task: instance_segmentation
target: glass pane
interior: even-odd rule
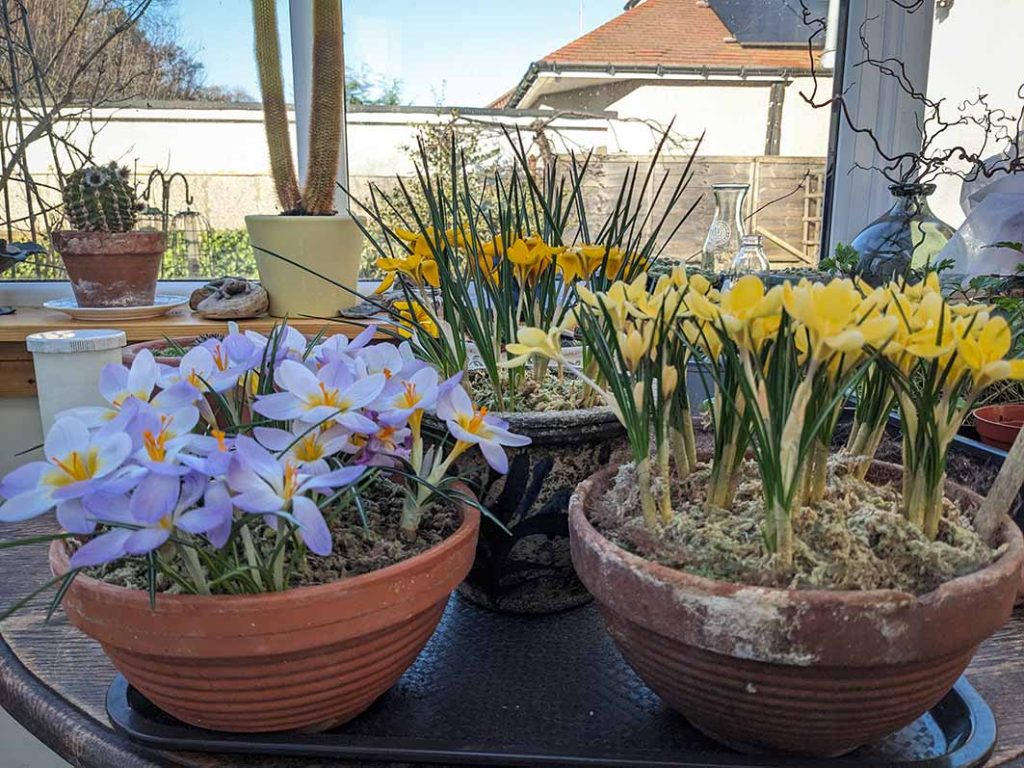
[[[418,138],[424,138],[433,158],[443,158],[453,129],[468,153],[476,180],[482,180],[513,162],[511,148],[501,131],[518,128],[538,171],[557,161],[564,169],[571,153],[593,156],[584,184],[591,220],[608,214],[629,168],[649,163],[661,134],[672,126],[657,171],[676,179],[703,135],[692,182],[667,220],[665,256],[697,264],[715,212],[712,184],[750,184],[741,212],[747,234],[761,235],[773,266],[812,266],[817,260],[829,111],[810,109],[800,94],[811,92],[809,38],[797,0],[629,0],[522,0],[516,3],[451,0],[344,0],[349,115],[348,146],[352,189],[359,200],[367,201],[371,183],[394,193],[398,176],[413,187]],[[108,81],[95,75],[78,95],[99,105],[94,110],[67,110],[50,140],[44,133],[29,143],[24,162],[12,162],[12,152],[45,108],[23,102],[21,127],[9,106],[0,113],[4,141],[0,161],[8,170],[0,215],[13,240],[35,239],[45,245],[49,229],[63,226],[57,205],[59,176],[90,154],[98,161],[114,160],[128,167],[141,194],[150,187],[139,226],[164,229],[170,241],[163,274],[171,279],[256,274],[243,216],[279,211],[264,138],[249,0],[167,0],[154,4],[101,55]],[[31,0],[25,3],[35,42],[85,39],[67,19],[85,0]],[[2,278],[61,278],[59,257],[37,256]],[[117,8],[133,9],[137,2],[90,0],[88,16],[92,31],[111,25]],[[291,98],[288,3],[278,2],[287,98]],[[35,88],[28,63],[21,63],[18,81],[22,90]],[[364,250],[364,275],[374,276],[376,255],[368,244]],[[811,16],[825,18],[827,1],[807,3]],[[10,104],[10,72],[0,81],[1,102]],[[5,33],[23,41],[25,28],[13,20]],[[165,201],[162,180],[147,184],[156,169],[170,180]],[[831,90],[827,69],[820,71],[822,94]],[[54,80],[46,89],[61,94],[64,82]],[[819,34],[814,44],[816,60],[825,39]]]

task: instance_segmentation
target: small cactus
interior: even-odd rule
[[[62,191],[65,215],[71,228],[78,231],[127,232],[134,228],[139,207],[135,188],[130,182],[130,171],[125,167],[119,167],[114,161],[104,166],[91,166],[78,169],[68,176]]]

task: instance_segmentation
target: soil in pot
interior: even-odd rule
[[[774,588],[857,590],[894,589],[920,595],[953,578],[977,571],[991,563],[999,554],[977,536],[966,514],[948,498],[938,538],[931,542],[899,512],[900,495],[893,485],[876,485],[839,472],[831,473],[826,499],[814,507],[802,507],[793,518],[797,542],[792,570],[778,571],[762,537],[763,501],[756,463],[748,461],[743,467],[733,508],[707,510],[704,505],[710,469],[702,466],[684,480],[674,479],[673,507],[676,513],[672,522],[655,535],[643,523],[634,465],[622,465],[606,497],[596,504],[589,520],[601,533],[626,550],[645,559],[709,579]]]
[[[64,609],[72,623],[100,644],[116,668],[150,701],[180,720],[204,728],[233,732],[264,732],[299,729],[324,730],[338,726],[362,712],[398,680],[433,634],[451,592],[470,569],[479,525],[479,512],[470,507],[433,509],[424,522],[422,540],[409,547],[396,532],[399,496],[394,486],[376,484],[364,491],[369,523],[378,527],[366,532],[354,513],[332,524],[336,553],[328,558],[313,558],[287,591],[258,594],[201,596],[181,593],[164,581],[153,606],[138,572],[122,564],[76,578],[64,598]],[[67,573],[69,552],[66,542],[54,542],[49,553],[54,574]]]
[[[377,477],[362,492],[366,525],[355,513],[329,519],[333,542],[333,552],[324,558],[308,553],[308,570],[297,573],[289,589],[326,584],[372,572],[403,562],[436,546],[454,533],[459,524],[459,514],[453,507],[434,505],[425,510],[416,539],[410,543],[402,536],[399,527],[402,492],[393,482]],[[146,590],[148,586],[146,564],[136,557],[132,560],[118,561],[87,572],[92,577],[110,584],[131,589]],[[157,592],[180,595],[181,589],[162,573],[157,576]],[[167,547],[165,557],[178,558],[173,547]]]
[[[483,520],[473,569],[458,591],[475,604],[497,611],[525,614],[546,614],[570,609],[591,601],[590,594],[575,575],[569,550],[567,506],[576,485],[600,467],[605,466],[626,448],[625,432],[608,408],[583,408],[586,392],[571,376],[560,377],[553,371],[540,386],[531,379],[517,396],[518,412],[497,414],[509,422],[511,431],[531,437],[531,445],[509,451],[509,473],[503,477],[489,468],[477,450],[466,454],[458,463],[458,471],[489,511],[507,530],[503,530],[491,520]],[[494,403],[484,376],[471,372],[470,381],[477,404]]]
[[[631,472],[609,467],[581,484],[573,498],[570,516],[573,561],[583,581],[595,595],[616,644],[647,684],[694,725],[720,741],[741,749],[774,749],[824,757],[841,754],[901,728],[939,701],[967,666],[978,644],[1004,623],[1012,608],[1024,554],[1020,531],[1006,518],[990,550],[966,525],[982,499],[965,488],[947,482],[949,505],[939,543],[922,542],[886,513],[896,496],[883,486],[899,483],[900,467],[875,462],[867,479],[881,488],[869,489],[837,481],[844,494],[832,494],[829,503],[847,519],[848,532],[825,524],[813,510],[801,511],[796,529],[804,539],[793,572],[774,576],[770,559],[754,536],[752,515],[739,513],[723,525],[713,517],[674,529],[663,546],[631,525]],[[904,559],[913,551],[922,561],[896,572],[872,574],[867,563]],[[701,494],[698,482],[676,499],[679,506],[698,502]]]

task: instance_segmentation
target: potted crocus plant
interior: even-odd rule
[[[163,232],[134,231],[139,205],[128,169],[111,162],[107,165],[80,168],[66,177],[62,189],[64,216],[70,228],[53,232],[53,242],[62,259],[78,305],[82,307],[127,307],[152,305],[155,299],[156,287],[165,246]]]
[[[330,0],[312,0],[314,33],[308,163],[304,188],[299,186],[292,153],[288,112],[285,101],[275,0],[252,0],[255,46],[271,169],[281,209],[281,215],[248,215],[245,222],[253,245],[261,283],[269,295],[269,313],[275,317],[296,316],[332,317],[355,303],[362,245],[362,234],[347,210],[336,211],[335,196],[344,126],[344,65],[342,48],[341,3]]]
[[[530,446],[513,451],[507,473],[492,471],[474,455],[459,463],[481,500],[503,525],[483,524],[476,562],[460,593],[488,608],[519,613],[548,613],[573,607],[591,599],[574,574],[569,556],[567,505],[574,486],[625,445],[624,434],[613,412],[565,372],[543,360],[527,372],[507,364],[520,353],[515,333],[520,325],[551,327],[543,341],[557,348],[574,347],[569,353],[585,371],[595,364],[585,343],[581,349],[572,332],[576,284],[597,290],[620,278],[631,280],[660,254],[664,242],[687,217],[676,209],[691,177],[689,160],[670,184],[657,173],[664,137],[648,170],[636,168],[627,173],[613,209],[596,221],[583,194],[591,159],[572,157],[567,166],[555,161],[539,172],[520,135],[506,135],[516,162],[495,175],[496,200],[487,202],[464,181],[470,173],[453,137],[450,167],[436,168],[421,144],[418,195],[371,188],[372,200],[360,205],[370,223],[365,233],[380,255],[377,266],[386,274],[380,290],[399,294],[387,306],[400,333],[410,338],[415,353],[448,376],[464,374],[463,384],[477,402],[533,439]]]
[[[943,697],[966,667],[979,643],[1005,622],[1014,603],[1024,551],[1019,529],[1007,518],[974,529],[972,515],[982,501],[973,493],[942,481],[947,446],[974,397],[995,380],[1024,377],[1024,361],[1006,358],[1011,334],[1005,322],[982,306],[949,306],[932,280],[918,286],[889,285],[876,290],[848,281],[786,283],[766,292],[757,276],[745,276],[719,296],[677,269],[650,290],[639,281],[586,296],[576,311],[583,340],[593,351],[603,381],[580,376],[614,406],[629,435],[632,462],[601,470],[577,489],[570,511],[572,555],[580,577],[601,604],[609,630],[622,652],[650,687],[701,730],[729,744],[828,756],[840,754],[907,725]],[[878,398],[901,403],[905,433],[904,467],[861,461],[866,457],[833,450],[832,430],[849,391],[872,376],[893,387]],[[719,363],[707,369],[718,380],[711,435],[691,438],[678,402],[680,361],[702,351]],[[519,333],[524,345],[572,370],[571,364],[533,329]]]
[[[450,594],[471,567],[479,524],[479,506],[449,472],[456,459],[479,447],[493,464],[501,464],[503,446],[526,442],[472,406],[457,377],[442,381],[434,368],[413,358],[407,345],[365,345],[373,330],[352,341],[338,336],[317,345],[292,346],[280,328],[267,338],[228,335],[229,367],[218,370],[207,347],[195,347],[188,367],[161,370],[147,349],[128,367],[108,366],[99,385],[110,407],[75,409],[60,416],[46,437],[43,460],[16,469],[0,483],[0,522],[17,522],[54,511],[62,532],[52,535],[50,558],[59,601],[74,625],[101,643],[116,668],[153,703],[180,720],[205,728],[241,732],[331,728],[363,711],[401,676],[433,633]],[[427,413],[459,435],[445,447],[425,447],[421,427]],[[219,424],[213,421],[211,401],[217,403]]]

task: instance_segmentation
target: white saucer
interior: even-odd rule
[[[155,318],[166,314],[178,307],[185,305],[189,302],[189,297],[174,295],[156,295],[154,304],[142,306],[112,307],[79,307],[74,298],[53,300],[43,303],[44,308],[61,311],[74,319],[87,320],[126,320]]]

